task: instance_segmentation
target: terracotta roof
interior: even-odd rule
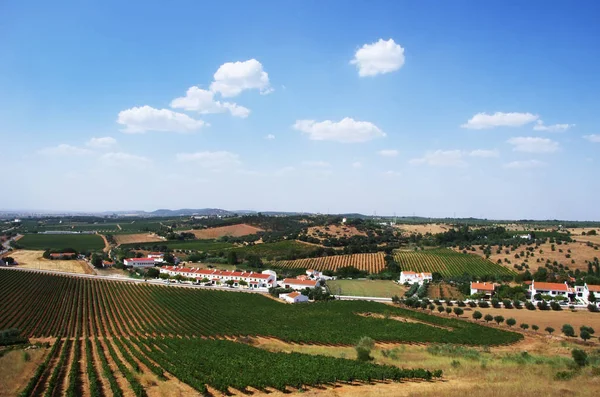
[[[431,277],[432,275],[433,274],[428,272],[427,272],[420,273],[424,276],[428,276]]]
[[[596,292],[600,292],[600,285],[587,285],[588,290],[591,291]]]
[[[149,255],[159,255],[163,256],[165,254],[161,252],[150,252]]]
[[[530,288],[530,289],[534,288],[537,290],[549,290],[558,291],[571,292],[571,288],[568,287],[566,283],[557,283],[539,282],[535,282],[535,280]]]
[[[474,289],[488,291],[494,291],[495,287],[493,283],[489,283],[483,282],[485,283],[476,282],[472,282],[471,284],[471,288]]]
[[[130,261],[143,262],[154,262],[154,260],[150,258],[128,258],[124,260]]]
[[[405,275],[416,275],[416,273],[412,271],[402,271],[401,273]]]
[[[287,278],[283,280],[284,285],[285,284],[301,285],[310,286],[316,286],[317,282],[316,280],[303,280],[295,278]]]
[[[287,293],[287,297],[292,298],[294,298],[302,294],[300,293],[296,291],[297,292],[292,292],[288,294]]]

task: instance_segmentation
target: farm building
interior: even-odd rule
[[[578,300],[581,300],[585,304],[596,303],[597,305],[600,301],[600,285],[589,285],[586,283],[582,286],[575,286],[576,292],[576,296]],[[595,294],[594,295],[594,302],[590,302],[589,298],[591,293]]]
[[[153,259],[158,263],[162,263],[164,260],[164,253],[158,252],[150,252],[147,256],[148,258]]]
[[[425,272],[418,273],[411,271],[402,271],[400,275],[400,279],[399,281],[401,285],[406,283],[411,284],[417,283],[421,285],[425,282],[432,282],[432,274]]]
[[[484,294],[485,297],[490,298],[492,297],[495,291],[495,285],[496,284],[483,282],[484,283],[478,282],[471,282],[470,287],[470,293],[471,295],[480,294]]]
[[[306,288],[311,288],[311,289],[316,287],[318,282],[317,280],[311,280],[295,278],[287,278],[283,280],[282,285],[285,288],[291,288],[295,290],[302,290]]]
[[[284,300],[289,303],[295,303],[306,302],[308,301],[308,297],[300,293],[300,292],[295,291],[290,293],[285,294],[281,294],[280,293],[279,298]]]
[[[570,287],[566,282],[562,283],[557,283],[539,282],[533,281],[529,287],[529,292],[532,300],[534,300],[536,294],[545,295],[549,295],[553,297],[558,296],[562,296],[570,299],[575,297],[575,289]]]
[[[68,252],[64,253],[50,253],[50,259],[73,259],[75,256],[76,258],[76,253]]]
[[[104,260],[103,259],[102,264],[104,268],[110,267],[113,267],[115,263],[114,261],[110,260]]]
[[[160,273],[167,274],[171,276],[181,275],[188,278],[194,278],[198,281],[208,279],[213,285],[222,284],[230,280],[234,282],[233,286],[239,286],[239,282],[243,280],[247,283],[249,288],[270,288],[276,284],[276,273],[267,269],[261,273],[253,272],[227,271],[223,271],[215,269],[209,269],[189,268],[174,266],[164,266],[160,268]]]
[[[150,258],[128,258],[123,261],[125,266],[140,267],[151,267],[155,265],[155,260]]]

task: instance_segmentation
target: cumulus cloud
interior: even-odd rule
[[[256,89],[260,90],[261,94],[268,94],[274,90],[270,86],[268,73],[263,70],[263,65],[255,59],[242,62],[227,62],[220,66],[213,76],[215,80],[211,83],[210,90],[219,93],[224,97],[233,97],[239,95],[243,90]]]
[[[311,167],[320,168],[328,167],[331,165],[327,162],[323,161],[304,161],[303,160],[302,165],[309,167]]]
[[[275,139],[275,135],[271,134],[269,134],[265,136],[265,139],[269,140],[273,140]]]
[[[476,149],[478,150],[474,150],[469,153],[469,156],[473,157],[488,158],[492,158],[499,157],[499,152],[496,150]]]
[[[504,164],[504,168],[513,169],[527,169],[545,167],[546,163],[536,160],[525,160],[523,161],[515,161]]]
[[[466,166],[467,164],[463,159],[464,153],[460,150],[438,150],[432,151],[426,153],[423,157],[419,158],[412,159],[408,162],[413,165],[445,166],[452,166],[457,167]]]
[[[188,162],[196,164],[203,168],[214,170],[219,170],[229,168],[233,168],[239,166],[241,163],[237,154],[226,151],[217,151],[213,152],[208,151],[189,153],[180,153],[175,156],[179,162]]]
[[[472,129],[488,129],[498,127],[519,127],[528,124],[537,120],[540,116],[529,113],[518,113],[516,112],[510,113],[497,112],[493,114],[481,113],[475,115],[464,124],[460,126],[463,128]]]
[[[193,132],[209,124],[201,120],[196,120],[184,114],[175,112],[168,109],[156,109],[146,105],[141,107],[134,107],[120,112],[118,116],[117,123],[126,126],[121,132],[128,133],[144,133],[148,131],[175,132]]]
[[[379,39],[378,41],[370,44],[364,44],[361,48],[356,51],[354,58],[350,62],[350,64],[356,65],[360,76],[362,77],[388,73],[399,70],[403,65],[405,61],[404,48],[397,44],[391,39],[386,41]]]
[[[81,156],[86,155],[91,153],[89,149],[81,148],[66,144],[60,144],[56,146],[44,148],[39,150],[38,153],[43,155],[50,156]]]
[[[371,122],[361,121],[357,121],[351,118],[345,118],[338,122],[327,120],[321,122],[317,122],[313,120],[298,120],[293,126],[293,128],[308,135],[310,140],[327,141],[332,141],[346,143],[356,143],[369,141],[373,139],[386,136],[386,134]]]
[[[92,137],[87,143],[86,141],[86,146],[94,148],[107,148],[112,146],[116,144],[117,140],[111,137],[99,137],[101,138]]]
[[[357,162],[352,163],[352,167],[356,169],[362,168],[362,163],[357,161]]]
[[[592,135],[587,135],[583,136],[583,138],[591,142],[596,143],[600,143],[600,134],[590,134]]]
[[[551,139],[535,137],[515,137],[508,140],[507,142],[512,145],[514,151],[534,153],[551,153],[555,152],[559,150],[559,144]]]
[[[215,93],[211,91],[202,89],[196,86],[192,86],[187,91],[185,96],[174,99],[170,104],[171,108],[178,109],[182,109],[188,111],[195,111],[201,114],[208,114],[228,112],[233,116],[237,117],[246,118],[250,114],[250,110],[234,103],[226,102],[222,102],[214,99]]]
[[[388,149],[386,150],[381,150],[377,153],[381,156],[386,157],[396,157],[398,154],[398,150],[392,149]]]
[[[575,126],[575,124],[563,124],[545,125],[543,121],[541,120],[537,120],[536,124],[534,125],[533,130],[537,131],[556,132],[563,132]]]

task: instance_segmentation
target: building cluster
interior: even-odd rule
[[[152,267],[158,264],[164,263],[164,253],[160,252],[151,252],[144,258],[128,258],[123,260],[124,265],[134,267]],[[177,264],[180,260],[176,257],[173,258]]]
[[[432,282],[433,278],[431,273],[425,272],[421,272],[419,273],[411,271],[402,271],[400,274],[399,284],[411,284],[417,283],[421,285],[426,282]]]

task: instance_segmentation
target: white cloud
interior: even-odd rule
[[[298,120],[293,126],[293,128],[309,135],[309,139],[323,141],[331,141],[347,143],[352,143],[365,142],[380,137],[384,137],[387,135],[371,122],[357,121],[351,118],[345,118],[338,122],[327,120],[321,122],[317,122],[313,120]]]
[[[522,126],[537,120],[540,116],[529,113],[515,113],[517,112],[509,113],[497,112],[493,114],[479,113],[475,115],[465,124],[461,125],[462,128],[475,129],[488,129],[498,127],[517,127]]]
[[[536,160],[527,160],[523,161],[515,161],[508,163],[504,164],[504,168],[513,169],[523,169],[538,168],[543,167],[547,164],[546,163]]]
[[[362,163],[357,161],[357,162],[352,163],[352,167],[356,169],[362,168]]]
[[[202,89],[196,86],[192,86],[187,91],[184,97],[175,98],[170,104],[171,108],[179,109],[183,109],[187,111],[195,111],[201,114],[206,114],[221,113],[229,111],[232,116],[246,118],[250,114],[250,110],[234,103],[217,101],[214,98],[215,93],[211,91]]]
[[[463,152],[459,150],[449,150],[445,151],[441,150],[437,150],[432,152],[427,152],[423,157],[410,160],[409,163],[413,165],[423,165],[421,164],[432,166],[456,166],[454,167],[466,166],[466,163],[463,159]]]
[[[537,131],[558,132],[563,132],[575,126],[575,124],[563,124],[545,125],[543,121],[541,120],[537,120],[536,125],[534,125],[533,130]]]
[[[555,152],[559,150],[559,144],[551,139],[535,137],[515,137],[508,140],[507,143],[513,145],[513,150],[516,151],[534,153],[551,153]]]
[[[391,170],[389,170],[385,172],[384,171],[384,175],[391,177],[395,176],[399,176],[403,175],[399,172]]]
[[[41,149],[37,152],[40,154],[50,156],[80,156],[90,154],[91,152],[89,149],[81,148],[66,144],[60,144],[56,146]]]
[[[329,167],[330,165],[330,164],[324,161],[306,161],[302,162],[302,165],[309,167],[314,167],[318,168]]]
[[[492,158],[499,157],[499,152],[496,150],[476,149],[478,150],[474,150],[469,153],[469,156],[475,157],[486,158]]]
[[[265,139],[269,140],[273,140],[275,139],[275,135],[271,134],[267,134],[269,135],[265,136]]]
[[[110,152],[102,155],[100,159],[105,165],[110,166],[122,167],[124,166],[129,167],[133,167],[141,169],[147,168],[151,164],[151,160],[145,157],[127,153],[121,152]]]
[[[354,58],[350,63],[357,66],[360,76],[362,77],[388,73],[399,70],[403,65],[405,61],[404,48],[397,44],[391,39],[385,41],[380,38],[377,42],[363,45],[360,49],[356,51]]]
[[[197,130],[209,124],[201,120],[196,120],[184,114],[171,111],[167,109],[156,109],[146,105],[141,107],[134,107],[120,112],[118,116],[117,122],[125,126],[124,133],[144,133],[148,131],[179,132],[189,132]]]
[[[587,135],[583,136],[583,138],[591,142],[596,143],[600,143],[600,134],[590,134],[592,135]]]
[[[398,150],[393,149],[389,149],[387,150],[382,150],[378,152],[379,155],[385,157],[396,157],[398,154]]]
[[[205,151],[204,152],[188,153],[180,153],[176,155],[177,160],[181,162],[191,162],[198,165],[203,168],[214,170],[219,170],[227,168],[232,168],[240,165],[241,163],[237,154],[226,151],[217,151],[213,152]]]
[[[233,97],[239,95],[243,90],[254,89],[260,90],[261,94],[267,94],[273,91],[270,86],[268,74],[263,69],[262,64],[255,59],[242,62],[230,62],[222,64],[214,75],[214,80],[211,84],[210,89],[211,91],[220,93],[224,97]]]
[[[111,137],[99,137],[101,138],[92,137],[86,144],[86,146],[94,148],[107,148],[112,146],[116,144],[117,140]]]

